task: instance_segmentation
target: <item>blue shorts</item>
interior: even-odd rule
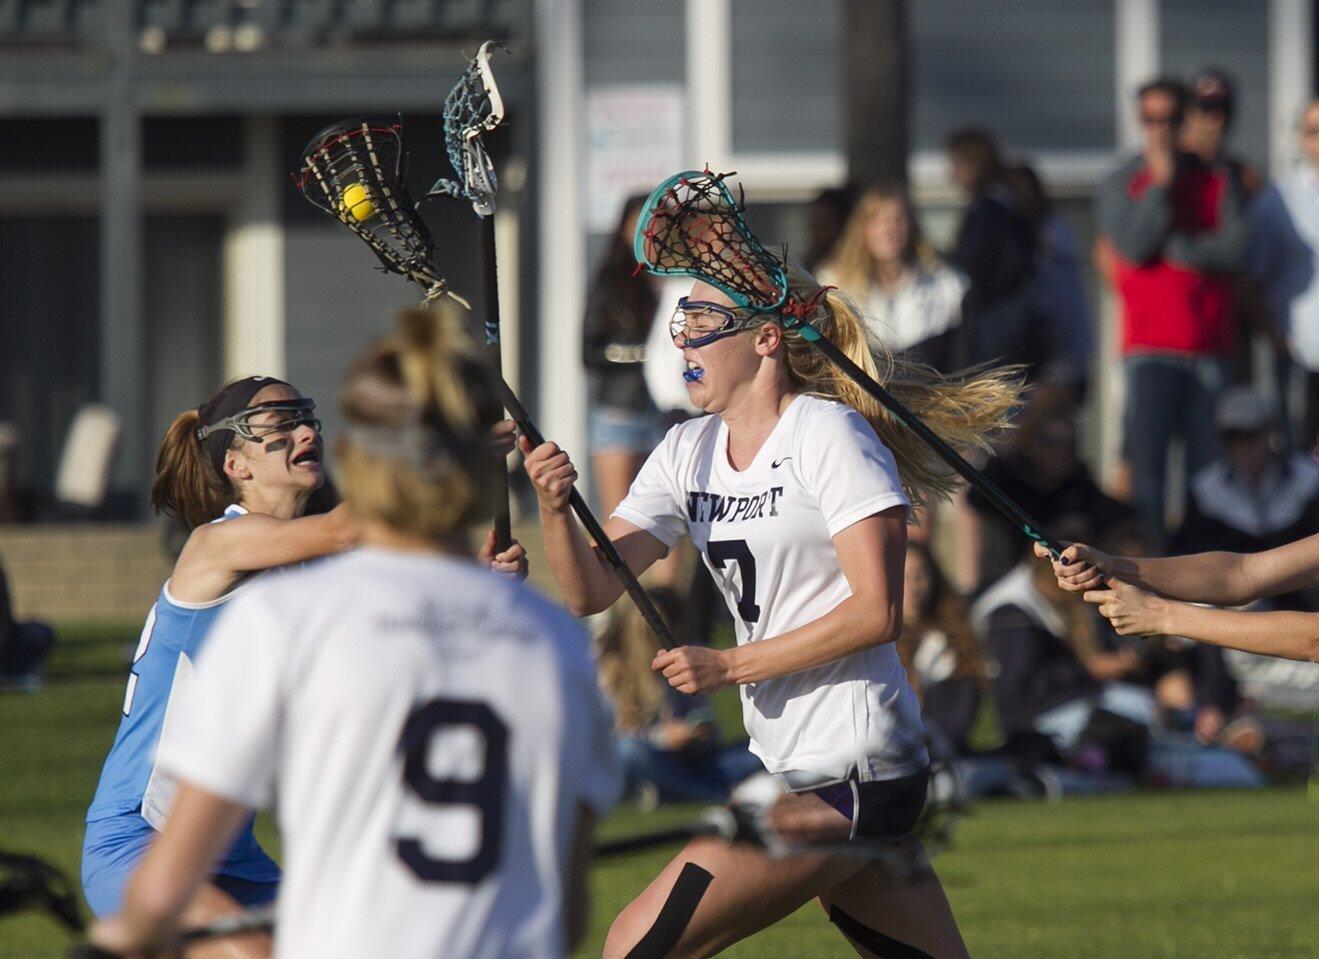
[[[621,451],[648,454],[663,440],[665,433],[664,419],[658,410],[638,412],[615,407],[592,405],[588,411],[588,439],[591,452]]]
[[[157,833],[138,813],[134,812],[86,823],[81,869],[81,876],[84,895],[93,913],[100,919],[120,911],[124,890],[131,875]],[[249,854],[241,864],[227,862],[210,878],[211,882],[245,906],[265,905],[274,901],[278,886],[279,867],[257,847],[257,855]]]

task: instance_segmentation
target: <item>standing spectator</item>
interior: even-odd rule
[[[1226,391],[1218,403],[1216,418],[1224,455],[1193,478],[1186,517],[1171,547],[1176,554],[1221,550],[1240,553],[1253,553],[1281,546],[1319,532],[1319,464],[1305,455],[1278,452],[1274,447],[1275,419],[1269,400],[1251,388],[1240,386]],[[1319,590],[1309,589],[1272,599],[1279,608],[1319,611]]]
[[[1319,428],[1319,98],[1307,104],[1300,119],[1301,164],[1278,184],[1273,185],[1259,197],[1251,209],[1247,265],[1250,275],[1260,284],[1276,341],[1280,413],[1285,417],[1288,384],[1299,377],[1303,382],[1304,407],[1298,422],[1290,423],[1289,435],[1305,452],[1314,449]]]
[[[1017,192],[1021,212],[1033,229],[1036,240],[1035,265],[1028,292],[1031,312],[1041,320],[1040,332],[1044,339],[1042,365],[1039,375],[1042,383],[1066,388],[1078,404],[1084,400],[1093,350],[1092,324],[1082,266],[1081,244],[1075,233],[1054,207],[1036,171],[1028,165],[1018,165],[1008,172]]]
[[[846,226],[830,261],[819,270],[820,282],[838,286],[858,303],[871,330],[892,350],[910,350],[943,372],[952,369],[952,346],[968,282],[941,262],[922,234],[911,199],[901,187],[883,186],[870,188],[863,194]]]
[[[1112,278],[1123,307],[1122,344],[1126,377],[1125,448],[1131,463],[1133,497],[1150,543],[1158,551],[1165,545],[1166,461],[1173,438],[1182,438],[1186,473],[1188,477],[1212,461],[1217,451],[1213,423],[1214,404],[1229,380],[1236,335],[1236,312],[1230,277],[1243,264],[1245,240],[1242,186],[1229,169],[1176,150],[1186,99],[1185,89],[1177,81],[1162,79],[1147,84],[1138,92],[1143,151],[1115,171],[1100,188],[1097,213],[1100,229],[1108,241]]]
[[[706,696],[681,694],[650,668],[658,649],[651,631],[634,604],[626,603],[614,606],[608,626],[597,639],[598,665],[601,684],[614,706],[618,736],[617,744],[627,792],[635,796],[643,807],[652,807],[660,801],[723,802],[735,784],[764,768],[744,743],[721,745],[714,713]],[[683,605],[671,589],[651,589],[648,594],[676,636],[684,636]]]
[[[1029,222],[1023,217],[997,147],[990,135],[982,130],[963,130],[952,135],[947,146],[952,179],[969,200],[948,260],[969,279],[969,288],[963,304],[962,353],[956,366],[993,360],[1033,364],[1038,358],[1033,318],[1027,293],[1034,266],[1035,242]]]
[[[590,373],[588,431],[592,469],[602,513],[607,517],[622,500],[644,459],[664,436],[661,417],[647,390],[643,368],[647,339],[659,300],[654,279],[648,275],[637,275],[631,244],[644,195],[628,198],[602,264],[589,291],[583,333],[583,362]]]
[[[820,265],[829,259],[852,213],[856,200],[855,188],[845,186],[825,188],[817,194],[807,208],[808,251],[803,261],[810,272],[816,272]]]
[[[1252,166],[1229,152],[1227,146],[1235,111],[1235,88],[1231,75],[1220,69],[1206,68],[1191,80],[1190,97],[1181,134],[1181,148],[1198,157],[1206,166],[1225,166],[1239,179],[1248,199],[1258,193],[1262,185],[1260,175]]]

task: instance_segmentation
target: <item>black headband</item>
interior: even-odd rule
[[[250,406],[252,398],[264,388],[274,385],[282,385],[294,390],[291,385],[277,378],[266,376],[251,376],[228,383],[216,397],[197,411],[202,427],[212,426]],[[233,438],[231,429],[221,429],[200,440],[207,458],[219,475],[223,476],[224,456]]]

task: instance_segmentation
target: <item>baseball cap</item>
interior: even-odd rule
[[[1217,69],[1206,69],[1197,74],[1191,84],[1191,97],[1196,106],[1209,110],[1220,110],[1230,116],[1233,112],[1235,93],[1233,81],[1225,72]]]
[[[1220,432],[1255,433],[1265,429],[1272,425],[1274,420],[1274,412],[1268,400],[1258,392],[1247,386],[1237,386],[1225,391],[1218,401],[1215,412],[1215,424]]]

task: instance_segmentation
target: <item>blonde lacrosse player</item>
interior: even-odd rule
[[[682,693],[709,693],[730,685],[738,687],[753,751],[793,794],[786,807],[833,822],[834,839],[892,843],[920,864],[921,851],[911,835],[926,798],[928,764],[918,704],[893,646],[901,628],[906,526],[910,506],[948,493],[953,479],[928,449],[800,337],[765,314],[753,315],[711,286],[697,281],[673,315],[672,340],[686,360],[689,397],[708,414],[671,429],[604,528],[637,573],[664,556],[685,535],[690,536],[734,616],[738,646],[727,651],[688,646],[658,653],[652,666]],[[861,955],[953,958],[967,953],[935,872],[921,863],[913,881],[852,856],[812,854],[776,861],[759,849],[704,839],[692,841],[614,921],[604,951],[608,957],[709,956],[777,921],[814,898]],[[804,318],[954,445],[973,445],[1001,423],[1018,395],[1015,380],[996,374],[955,381],[892,356],[871,337],[851,300],[790,265],[789,297],[809,307]],[[615,578],[567,511],[567,494],[578,475],[565,453],[550,443],[533,449],[523,438],[526,466],[539,498],[547,558],[569,608],[580,616],[606,609],[621,593]]]

